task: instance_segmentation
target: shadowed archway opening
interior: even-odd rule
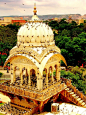
[[[37,87],[37,80],[36,71],[33,69],[31,69],[30,72],[31,82],[31,86],[36,87]]]
[[[20,85],[21,80],[20,75],[20,69],[17,65],[14,69],[15,79],[15,85]]]

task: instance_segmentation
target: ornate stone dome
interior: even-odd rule
[[[50,27],[41,21],[38,17],[36,13],[37,12],[36,7],[35,5],[34,8],[34,12],[33,10],[34,14],[35,15],[33,15],[31,20],[29,22],[19,28],[21,29],[18,30],[17,37],[17,45],[20,46],[44,46],[55,45],[54,36],[53,32],[51,28],[52,27]]]
[[[34,22],[26,23],[25,25],[21,26],[18,32],[17,37],[17,43],[18,45],[31,46],[41,46],[44,45],[42,46],[51,45],[55,44],[53,37],[54,39],[54,37],[52,29],[47,25],[46,24],[41,22],[37,22],[33,21]]]

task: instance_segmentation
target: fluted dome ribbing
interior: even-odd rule
[[[33,22],[35,21],[28,23],[24,24],[26,25],[21,26],[19,30],[18,29],[17,38],[17,43],[18,45],[31,46],[42,46],[43,44],[43,46],[47,45],[51,45],[55,44],[54,39],[53,31],[52,30],[49,26],[44,23],[40,22]]]

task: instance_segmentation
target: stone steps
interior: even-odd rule
[[[81,99],[82,98],[78,98],[77,101],[80,101]]]
[[[80,100],[79,103],[82,103],[83,101],[84,100]]]
[[[73,91],[71,90],[67,90],[67,92],[71,93]]]
[[[82,106],[86,108],[86,103],[75,93],[70,89],[72,88],[67,88],[69,87],[65,88],[66,91],[74,97],[72,98],[75,98],[78,103]]]
[[[86,109],[86,104],[84,106]]]
[[[74,92],[69,93],[72,94],[74,94]]]
[[[68,94],[71,94],[75,99],[76,97],[77,102],[78,100],[79,102],[83,107],[85,104],[81,98],[78,98],[80,97],[76,95],[73,91],[68,88],[64,89],[68,92],[70,93]]]
[[[75,97],[76,99],[80,97],[78,96]]]
[[[64,89],[67,91],[70,89],[68,88]]]
[[[83,105],[81,106],[85,105],[85,103],[84,101],[81,105]]]
[[[77,95],[75,94],[71,95],[74,97]]]

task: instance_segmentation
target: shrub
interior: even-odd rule
[[[71,79],[72,85],[73,85],[79,89],[81,92],[82,90],[85,95],[86,93],[86,80],[84,75],[84,79],[83,80],[82,74],[83,73],[79,71],[78,68],[76,68],[71,71],[69,71],[61,70],[61,77],[67,78],[68,80],[68,78]],[[73,73],[72,74],[72,72],[73,72]]]
[[[0,72],[0,77],[4,74]]]

